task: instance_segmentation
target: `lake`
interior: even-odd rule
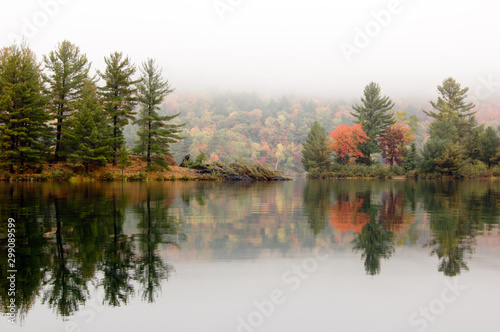
[[[0,183],[0,272],[0,327],[2,331],[238,331],[499,331],[498,302],[500,295],[500,182],[491,180],[478,181],[342,180],[298,180],[285,182],[222,183],[218,182],[72,183]],[[8,243],[9,217],[15,222],[15,266],[8,266]],[[9,316],[11,300],[15,303],[15,319]]]

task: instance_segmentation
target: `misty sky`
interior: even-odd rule
[[[337,98],[359,97],[365,85],[373,80],[381,84],[382,92],[394,98],[415,97],[435,99],[437,85],[450,75],[482,98],[500,95],[500,74],[498,69],[500,58],[498,5],[495,1],[411,0],[392,1],[382,0],[337,1],[317,0],[168,0],[158,1],[34,0],[12,1],[1,0],[0,22],[1,46],[7,46],[24,31],[31,47],[39,56],[53,50],[56,44],[65,39],[77,44],[93,63],[93,68],[104,69],[103,57],[114,51],[124,51],[137,65],[149,57],[156,58],[173,87],[180,91],[194,91],[210,89],[256,92],[260,94],[289,93]],[[493,85],[485,88],[484,81],[493,80]]]

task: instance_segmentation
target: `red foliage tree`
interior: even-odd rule
[[[405,144],[409,142],[411,139],[409,136],[409,130],[406,126],[400,125],[393,125],[388,127],[387,127],[383,135],[380,136],[379,141],[379,145],[382,151],[382,156],[385,160],[385,163],[392,166],[396,163],[401,166],[403,154],[406,150]]]
[[[358,148],[360,144],[364,143],[370,139],[367,135],[362,128],[361,124],[356,124],[351,127],[347,124],[338,126],[334,131],[332,131],[329,136],[332,138],[331,150],[335,152],[337,156],[344,164],[348,162],[350,158],[354,158],[363,157],[363,155]]]

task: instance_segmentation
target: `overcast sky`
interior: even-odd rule
[[[80,47],[93,63],[93,68],[104,69],[103,57],[114,51],[123,51],[138,65],[149,57],[157,59],[170,83],[179,91],[215,89],[255,92],[262,94],[283,93],[340,98],[360,96],[365,85],[371,81],[380,83],[383,93],[395,98],[420,97],[435,99],[437,85],[451,75],[481,98],[488,98],[500,92],[500,74],[498,69],[500,58],[498,3],[490,0],[461,1],[453,0],[361,0],[357,1],[307,0],[170,0],[154,1],[38,0],[9,1],[1,0],[0,18],[1,44],[5,47],[24,32],[31,47],[39,56],[55,48],[58,42],[67,39]]]

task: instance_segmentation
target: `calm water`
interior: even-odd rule
[[[490,181],[461,182],[348,180],[338,181],[298,181],[277,183],[197,183],[193,182],[60,184],[56,183],[0,183],[0,291],[1,331],[362,331],[498,331],[500,288],[500,182]],[[16,297],[9,296],[7,218],[16,219]],[[11,297],[15,300],[17,311],[14,325],[7,321]]]

